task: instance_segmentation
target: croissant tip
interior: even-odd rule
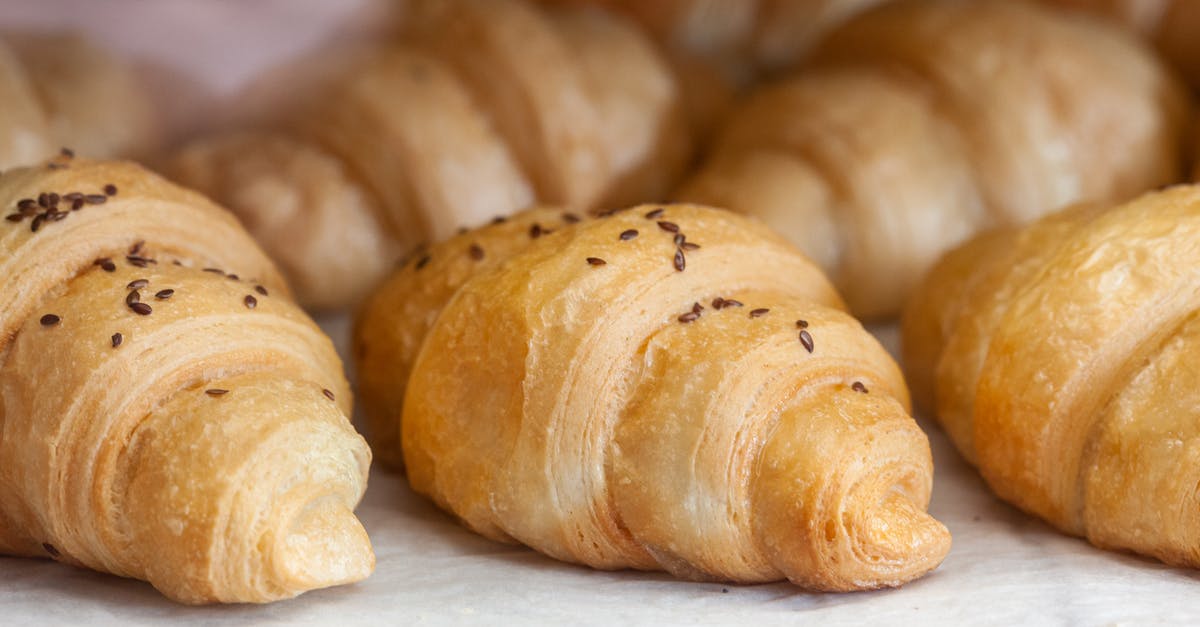
[[[882,557],[901,557],[902,568],[892,574],[896,581],[890,585],[898,585],[917,578],[934,569],[944,561],[952,546],[952,537],[946,526],[909,498],[896,494],[886,499],[883,505],[876,513],[868,531],[867,550]]]
[[[367,533],[351,508],[338,499],[330,497],[315,500],[296,515],[276,549],[276,572],[286,587],[301,590],[315,589],[362,581],[374,571],[375,558]]]

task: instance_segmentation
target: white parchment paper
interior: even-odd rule
[[[936,464],[932,512],[952,530],[955,546],[944,564],[930,576],[897,590],[848,594],[809,594],[789,585],[731,586],[676,581],[666,575],[629,572],[600,572],[557,562],[526,549],[495,544],[470,533],[409,490],[402,478],[375,470],[359,514],[371,536],[378,559],[375,574],[362,584],[314,592],[273,605],[191,608],[171,603],[145,583],[102,575],[41,560],[0,558],[0,625],[259,624],[625,624],[1014,625],[1194,624],[1200,620],[1200,573],[1101,550],[1062,534],[996,500],[935,427],[926,421]],[[259,0],[253,3],[228,0],[5,0],[0,3],[0,28],[82,28],[123,53],[176,72],[204,95],[171,119],[177,135],[208,125],[231,96],[261,72],[336,38],[380,30],[379,17],[391,9],[386,0]],[[322,322],[344,349],[347,321],[343,317]],[[885,343],[894,346],[894,329],[881,330]]]

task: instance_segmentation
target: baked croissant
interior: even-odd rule
[[[815,66],[805,74],[751,93],[722,131],[709,161],[677,194],[680,199],[726,206],[764,219],[826,268],[856,314],[873,319],[895,315],[924,272],[944,251],[983,228],[1022,223],[1072,201],[1121,199],[1179,178],[1188,107],[1185,93],[1147,51],[1118,31],[1022,2],[931,0],[890,2],[853,19],[832,33],[816,53]]]
[[[720,67],[728,74],[745,79],[759,73],[783,70],[796,63],[816,45],[822,35],[850,16],[884,0],[664,0],[652,2],[632,0],[541,0],[547,4],[595,5],[628,15],[647,28],[657,40],[685,54],[707,61]]]
[[[927,514],[932,468],[928,442],[908,413],[908,395],[897,367],[881,346],[840,308],[840,300],[816,266],[763,226],[728,212],[693,206],[642,207],[583,222],[544,208],[452,238],[415,257],[388,280],[368,304],[355,332],[360,381],[374,433],[391,447],[399,439],[411,486],[492,540],[523,543],[555,558],[605,569],[661,569],[687,579],[760,582],[784,579],[818,590],[851,590],[899,585],[936,568],[950,547],[947,529]]]
[[[277,270],[231,216],[196,194],[174,186],[132,164],[60,158],[49,164],[13,169],[0,176],[0,204],[7,216],[0,224],[0,554],[41,557],[147,581],[171,598],[185,603],[273,601],[311,589],[360,580],[372,571],[374,559],[366,534],[352,511],[365,489],[370,451],[348,422],[351,394],[332,344],[291,300]]]
[[[42,161],[67,146],[89,157],[142,156],[153,148],[159,133],[158,124],[152,104],[130,66],[77,35],[5,34],[0,39],[0,139],[0,169]]]
[[[1080,205],[1021,228],[987,234],[950,253],[934,268],[906,311],[903,332],[905,358],[918,399],[936,405],[938,419],[966,458],[974,462],[996,494],[1071,534],[1083,536],[1099,547],[1136,551],[1176,565],[1200,566],[1200,510],[1195,506],[1200,432],[1196,350],[1200,347],[1200,327],[1196,321],[1196,287],[1200,282],[1200,187],[1173,187],[1107,210],[1101,205]]]
[[[664,195],[676,184],[691,150],[673,76],[648,41],[629,25],[598,14],[580,12],[542,13],[522,0],[432,0],[412,3],[408,35],[393,47],[369,56],[278,130],[218,136],[186,147],[167,169],[171,176],[205,192],[234,210],[283,268],[304,305],[339,309],[355,302],[388,273],[395,261],[423,242],[449,237],[457,228],[525,208],[538,199],[582,209]]]
[[[1192,0],[1042,0],[1048,4],[1084,11],[1114,20],[1150,39],[1162,55],[1178,70],[1193,89],[1200,88],[1200,45],[1195,37],[1200,24],[1200,4]]]

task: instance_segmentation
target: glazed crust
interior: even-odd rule
[[[182,190],[132,164],[60,158],[49,164],[11,170],[0,177],[0,206],[13,218],[0,222],[0,460],[0,549],[0,553],[41,557],[148,581],[172,599],[188,603],[273,601],[311,589],[363,579],[375,562],[365,533],[352,512],[365,488],[370,452],[348,422],[352,396],[331,342],[290,299],[277,270],[230,215],[193,192]]]
[[[711,158],[676,195],[683,200],[715,204],[763,218],[823,265],[856,314],[870,319],[895,316],[926,270],[948,249],[984,228],[1021,224],[1075,201],[1120,201],[1144,190],[1179,180],[1189,103],[1184,90],[1147,50],[1119,30],[1021,2],[994,0],[974,2],[900,0],[855,17],[831,33],[814,54],[812,71],[761,88],[747,97],[720,132]]]
[[[937,415],[965,456],[974,462],[996,494],[1071,534],[1083,536],[1098,546],[1136,551],[1176,565],[1200,566],[1200,538],[1196,519],[1196,398],[1190,352],[1196,344],[1195,292],[1200,219],[1200,189],[1177,186],[1107,210],[1085,205],[1046,217],[1024,229],[995,234],[968,243],[942,261],[916,295],[904,321],[905,352],[914,383],[933,388],[918,391],[918,398],[936,398]]]
[[[563,221],[559,212],[543,209],[455,238],[402,267],[363,315],[356,334],[360,369],[379,370],[382,361],[398,360],[385,376],[363,381],[363,395],[384,403],[404,402],[400,417],[394,406],[367,405],[374,426],[397,427],[410,483],[474,530],[494,540],[521,542],[556,558],[600,568],[662,569],[687,579],[758,582],[788,579],[814,590],[852,590],[902,584],[935,568],[950,547],[946,528],[926,514],[932,467],[927,441],[907,412],[908,396],[898,369],[879,344],[841,309],[841,301],[816,266],[760,224],[727,212],[688,205],[645,206],[590,220]],[[392,306],[403,295],[415,302],[409,310]],[[375,389],[398,389],[391,398]]]
[[[449,237],[461,226],[474,226],[543,201],[584,211],[634,199],[662,198],[680,179],[692,151],[675,79],[650,42],[630,25],[607,16],[584,12],[546,13],[521,0],[412,2],[404,35],[383,49],[367,53],[274,129],[205,138],[187,147],[166,166],[168,174],[230,206],[284,269],[304,305],[325,310],[353,307],[385,277],[393,263],[423,244]],[[285,237],[270,224],[303,223],[300,239]],[[305,177],[314,167],[298,167],[298,161],[321,164],[322,175]],[[289,151],[264,149],[285,144],[296,146]],[[279,188],[308,190],[298,197]]]

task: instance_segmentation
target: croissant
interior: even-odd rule
[[[912,300],[903,322],[904,357],[920,402],[935,405],[937,417],[964,456],[978,466],[989,485],[1003,499],[1101,547],[1135,551],[1175,565],[1200,566],[1200,512],[1196,507],[1198,426],[1195,353],[1200,344],[1195,287],[1200,281],[1200,188],[1180,186],[1149,194],[1114,208],[1093,204],[1076,206],[1019,229],[1000,230],[967,243],[937,264]]]
[[[1200,5],[1190,0],[1043,0],[1045,3],[1086,12],[1113,20],[1135,31],[1152,41],[1158,50],[1182,75],[1193,89],[1200,88],[1200,48],[1194,36],[1200,24]]]
[[[44,160],[66,146],[92,157],[133,156],[145,154],[154,147],[159,131],[154,108],[130,66],[79,36],[64,34],[5,34],[0,40],[0,139],[0,170]]]
[[[640,2],[633,0],[541,0],[547,4],[576,5],[595,5],[630,16],[641,24],[659,41],[687,55],[706,60],[724,69],[727,74],[745,79],[759,73],[783,70],[796,63],[816,45],[822,35],[850,16],[884,0],[662,0],[654,2]]]
[[[675,195],[680,199],[729,207],[765,219],[827,270],[857,316],[877,318],[895,315],[924,272],[944,251],[983,228],[1023,223],[1062,205],[1081,200],[1115,201],[1179,178],[1188,107],[1185,93],[1146,50],[1113,29],[1022,2],[931,0],[888,3],[853,19],[832,33],[816,53],[812,71],[753,92],[726,124],[706,165]]]
[[[665,195],[681,175],[690,150],[674,78],[648,41],[629,25],[592,12],[541,13],[522,0],[433,0],[412,3],[408,37],[389,48],[367,57],[279,130],[216,136],[187,147],[165,168],[172,177],[211,195],[233,210],[281,265],[304,304],[318,308],[342,308],[357,301],[417,244],[449,236],[459,227],[525,208],[537,199],[583,209]]]
[[[366,534],[352,512],[365,488],[370,452],[348,422],[351,394],[332,344],[291,300],[278,272],[231,215],[192,192],[182,190],[132,164],[61,158],[46,164],[9,170],[0,177],[0,205],[6,212],[0,234],[0,554],[39,557],[147,581],[171,598],[184,603],[273,601],[311,589],[360,580],[369,574],[375,561]]]
[[[411,485],[488,539],[525,544],[553,557],[604,569],[661,569],[686,579],[761,582],[786,579],[815,590],[852,590],[899,585],[936,568],[950,547],[949,532],[927,513],[932,467],[928,441],[908,413],[908,395],[898,369],[883,348],[848,314],[816,266],[764,227],[729,212],[694,206],[640,207],[584,222],[544,208],[455,237],[432,247],[400,268],[368,302],[355,331],[355,349],[372,437],[387,456],[398,440]]]

